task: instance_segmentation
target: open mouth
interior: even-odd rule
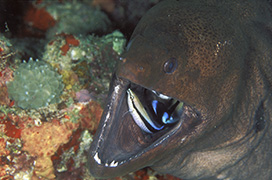
[[[169,150],[173,151],[179,146],[186,142],[188,137],[202,121],[200,115],[195,109],[183,102],[175,98],[166,95],[154,90],[145,88],[126,79],[115,77],[111,86],[110,93],[107,104],[104,110],[98,130],[94,138],[90,151],[90,159],[89,164],[92,168],[90,169],[91,173],[98,177],[109,177],[119,173],[124,173],[148,166],[152,164],[154,160],[166,153],[171,153]],[[107,176],[102,175],[107,171]],[[168,148],[167,152],[164,150]]]
[[[184,103],[174,98],[165,95],[158,92],[154,90],[149,90],[141,86],[131,83],[130,87],[127,91],[127,102],[130,113],[134,121],[144,132],[152,134],[165,129],[173,127],[177,122],[181,120],[181,116],[183,112],[184,108]]]

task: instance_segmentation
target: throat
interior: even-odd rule
[[[183,107],[184,103],[178,100],[168,96],[161,94],[154,90],[149,90],[140,86],[132,85],[127,91],[127,102],[130,114],[135,122],[144,132],[149,133],[154,133],[165,129],[170,127],[174,125],[181,120],[181,116],[183,112]]]

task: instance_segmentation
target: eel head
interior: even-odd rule
[[[245,121],[238,110],[242,99],[242,95],[245,91],[244,74],[245,58],[249,52],[248,41],[238,18],[230,18],[233,14],[226,15],[225,11],[215,6],[193,1],[184,1],[168,0],[160,3],[150,10],[141,20],[137,26],[114,74],[106,106],[93,142],[90,149],[88,162],[90,171],[95,177],[106,178],[123,175],[147,166],[154,167],[161,172],[168,173],[187,178],[194,177],[201,177],[201,168],[208,172],[217,171],[229,165],[227,162],[224,166],[216,161],[209,166],[201,165],[197,157],[191,161],[186,160],[193,152],[206,151],[213,151],[212,148],[220,148],[229,145],[241,136],[245,135],[252,124]],[[200,170],[196,176],[186,175],[186,167],[199,167]],[[259,102],[257,99],[248,109],[257,107]],[[209,156],[207,161],[213,158]],[[235,161],[230,161],[232,165]]]

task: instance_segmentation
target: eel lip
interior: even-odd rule
[[[88,167],[91,174],[97,178],[108,178],[123,175],[147,166],[152,166],[154,163],[184,144],[188,140],[190,135],[201,122],[200,115],[192,108],[189,105],[183,104],[183,111],[179,121],[170,126],[154,133],[149,133],[145,131],[135,123],[135,120],[131,114],[127,101],[128,97],[127,93],[128,89],[133,88],[138,86],[144,90],[152,91],[133,83],[126,79],[120,78],[115,75],[114,74],[106,106],[103,113],[98,129],[95,135],[94,140],[91,145],[88,156]]]

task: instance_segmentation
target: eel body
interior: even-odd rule
[[[272,130],[271,126],[272,116],[272,28],[271,5],[265,0],[165,0],[150,9],[141,20],[135,29],[113,77],[106,106],[99,126],[89,151],[88,162],[90,173],[98,178],[108,178],[122,175],[148,166],[161,173],[167,173],[185,179],[208,179],[249,180],[257,179],[268,180],[272,179]]]

